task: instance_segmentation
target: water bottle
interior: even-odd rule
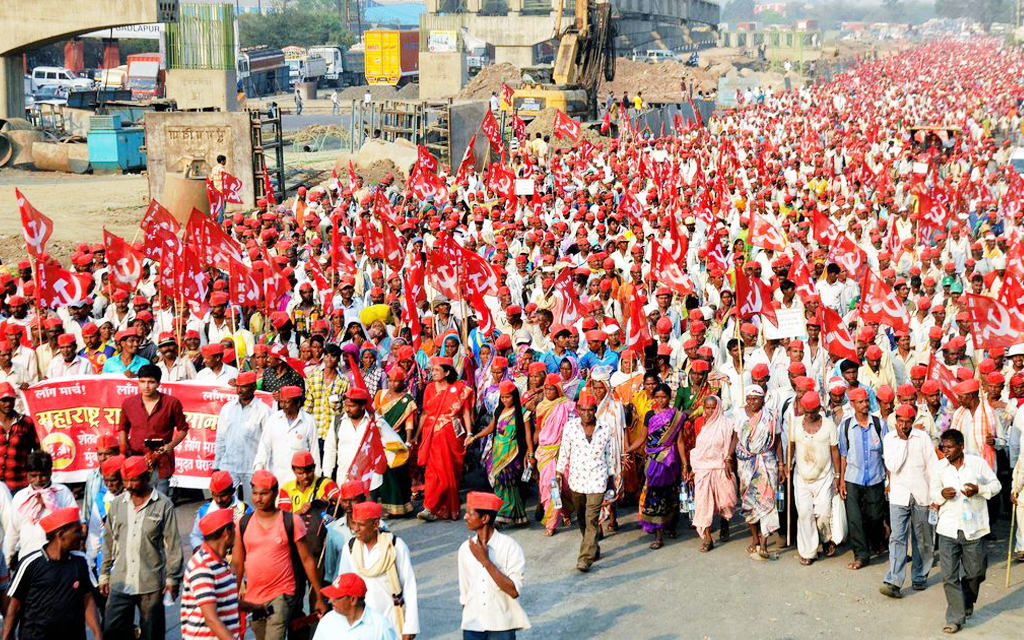
[[[930,526],[936,526],[938,522],[938,509],[934,507],[929,507],[928,522]]]
[[[614,501],[616,493],[614,489],[607,489],[603,496],[603,502],[610,503]]]
[[[525,483],[529,482],[532,478],[532,465],[528,464],[525,467],[521,477],[521,482]]]
[[[556,510],[562,509],[562,500],[560,494],[560,490],[557,478],[553,478],[550,483],[550,496],[552,507]]]
[[[175,601],[170,591],[165,591],[163,595],[163,605],[165,608],[174,607]]]
[[[679,496],[679,509],[680,513],[687,513],[690,501],[687,487],[687,483],[683,482],[680,487]]]
[[[783,488],[779,487],[776,493],[776,503],[777,511],[781,513],[784,509],[785,505],[785,494]]]
[[[962,519],[965,524],[974,522],[975,515],[973,511],[971,510],[970,505],[968,498],[965,496],[961,498],[961,503]]]

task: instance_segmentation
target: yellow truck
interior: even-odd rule
[[[418,79],[419,30],[402,31],[398,30],[380,29],[365,31],[365,75],[368,85],[381,85],[400,86]]]

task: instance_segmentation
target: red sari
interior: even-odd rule
[[[424,468],[424,507],[440,519],[458,519],[460,510],[459,488],[461,481],[465,451],[463,440],[468,426],[462,424],[464,406],[473,404],[473,390],[459,380],[452,384],[431,383],[424,389],[421,445],[417,454],[418,464]]]

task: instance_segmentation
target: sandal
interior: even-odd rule
[[[837,545],[833,542],[828,542],[824,547],[824,552],[827,557],[834,557],[837,551]]]
[[[864,560],[856,559],[848,564],[848,569],[853,570],[858,570],[862,569],[865,565]]]
[[[753,554],[757,552],[759,547],[758,545],[752,543],[752,544],[748,545],[745,551],[749,554]]]
[[[699,552],[706,553],[714,548],[714,543],[710,536],[707,540],[703,540],[699,548]]]
[[[950,623],[943,627],[943,632],[947,634],[954,634],[958,632],[962,629],[962,625],[954,623]]]
[[[814,559],[800,557],[799,560],[800,564],[804,566],[808,566],[812,565],[815,561]]]
[[[659,540],[656,540],[649,545],[649,549],[654,550],[661,549],[664,545],[663,541]]]
[[[1014,553],[1013,558],[1016,562],[1024,562],[1024,551],[1022,551]]]
[[[554,529],[545,529],[545,531],[543,535],[546,537],[551,537],[556,534]]]

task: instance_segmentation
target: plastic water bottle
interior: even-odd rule
[[[970,505],[968,498],[965,496],[961,498],[961,502],[962,518],[965,523],[973,523],[975,516],[974,512],[971,510]]]
[[[603,501],[609,503],[613,502],[615,498],[616,493],[614,489],[607,489],[603,496]]]
[[[784,509],[785,503],[785,494],[783,488],[779,487],[776,493],[777,511],[781,513]]]
[[[934,507],[929,507],[928,523],[932,526],[936,526],[938,522],[938,509]]]
[[[558,483],[557,478],[553,478],[550,483],[550,497],[553,508],[557,510],[562,509],[562,501],[560,493],[560,489]]]
[[[170,591],[165,591],[163,595],[163,605],[165,608],[174,607],[175,601]]]
[[[689,502],[690,502],[689,494],[686,482],[683,482],[680,487],[679,496],[679,509],[680,513],[688,513]]]
[[[521,481],[525,483],[530,481],[532,478],[532,465],[527,464],[523,472],[521,477]]]

